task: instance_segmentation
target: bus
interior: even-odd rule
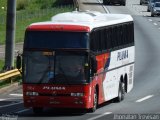
[[[52,17],[51,21],[30,24],[26,29],[25,35],[22,61],[21,62],[21,57],[17,57],[17,68],[20,68],[22,62],[23,92],[24,106],[26,107],[33,108],[33,113],[40,113],[46,108],[70,108],[90,110],[94,112],[96,110],[97,106],[105,102],[113,99],[118,102],[122,101],[127,93],[131,91],[133,87],[134,71],[135,48],[134,43],[134,24],[133,19],[130,15],[120,14],[107,14],[94,11],[88,11],[82,12],[75,11],[71,12],[61,13]]]
[[[126,0],[103,0],[103,4],[106,5],[115,4],[119,4],[125,6],[126,4]]]

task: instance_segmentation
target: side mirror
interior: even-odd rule
[[[16,59],[16,67],[17,69],[21,69],[22,61],[21,57],[18,53],[18,55]]]
[[[98,72],[97,71],[97,61],[95,57],[91,57],[91,67],[92,73],[91,73],[93,77],[94,73]]]

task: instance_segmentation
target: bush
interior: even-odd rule
[[[23,10],[27,7],[28,3],[27,0],[17,0],[17,10]]]

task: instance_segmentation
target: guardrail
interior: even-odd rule
[[[0,75],[0,81],[5,80],[7,80],[13,77],[20,76],[20,73],[18,69],[13,69],[15,70],[6,71],[8,72],[2,73]],[[11,82],[12,82],[12,81],[11,80]]]

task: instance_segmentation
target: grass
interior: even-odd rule
[[[50,21],[52,16],[58,13],[66,11],[70,11],[73,9],[71,7],[67,7],[62,9],[61,8],[49,9],[47,10],[55,10],[54,14],[52,13],[51,12],[45,15],[40,15],[40,17],[30,18],[26,20],[19,21],[17,26],[16,27],[17,31],[16,32],[16,42],[23,42],[24,38],[24,33],[27,26],[32,23],[37,22],[46,21]],[[43,12],[42,9],[41,11]]]
[[[4,60],[0,60],[0,70],[2,70],[4,66],[4,62],[5,64]]]

